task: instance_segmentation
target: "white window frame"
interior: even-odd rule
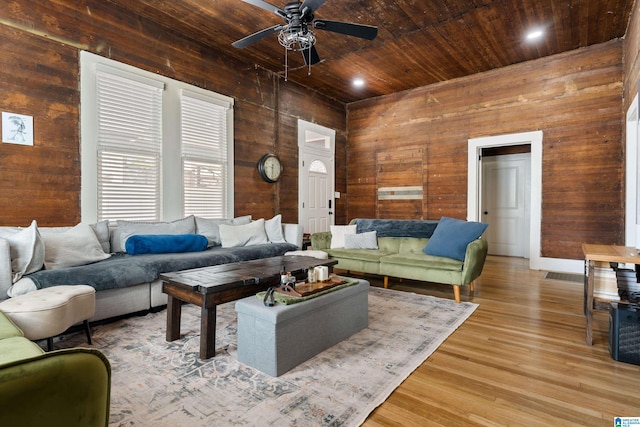
[[[184,217],[182,178],[182,161],[180,137],[180,91],[185,90],[209,98],[229,107],[227,111],[227,130],[226,211],[225,217],[230,218],[234,217],[234,161],[233,108],[234,102],[232,98],[146,71],[81,50],[80,55],[81,77],[81,97],[80,119],[81,125],[81,216],[83,222],[92,223],[98,221],[97,188],[97,125],[96,102],[96,68],[107,67],[112,70],[147,81],[154,81],[164,85],[163,100],[162,158],[160,194],[161,208],[159,220],[170,221]]]

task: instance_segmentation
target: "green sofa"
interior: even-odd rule
[[[460,302],[460,286],[469,286],[473,292],[474,280],[481,275],[488,249],[487,241],[481,237],[467,244],[464,261],[441,256],[426,255],[423,251],[438,224],[439,221],[413,220],[355,219],[349,224],[357,227],[357,233],[377,232],[377,249],[331,248],[332,233],[328,232],[312,233],[311,238],[312,249],[328,252],[330,258],[338,260],[336,268],[344,270],[384,276],[384,288],[388,287],[389,277],[399,278],[453,285],[455,302]]]
[[[102,353],[94,349],[75,348],[55,351],[45,353],[38,345],[24,337],[22,332],[7,316],[0,312],[0,426],[42,426],[79,427],[108,426],[110,403],[111,371],[109,362]]]

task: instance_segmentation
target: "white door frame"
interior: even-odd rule
[[[299,159],[298,196],[298,223],[303,225],[303,201],[308,184],[307,177],[302,173],[303,169],[301,162],[304,157],[302,153],[315,153],[322,157],[327,158],[330,163],[331,169],[330,173],[334,175],[331,178],[331,187],[328,192],[332,213],[329,222],[332,226],[335,222],[335,139],[336,130],[332,129],[313,123],[298,119],[298,155]],[[308,131],[328,138],[328,145],[320,146],[308,143],[307,138]]]
[[[531,269],[540,269],[541,191],[542,147],[542,141],[543,135],[542,131],[529,132],[470,139],[468,141],[468,207],[467,220],[472,221],[481,221],[481,166],[481,152],[483,148],[531,144],[531,191],[530,214],[529,263]]]
[[[584,273],[584,261],[541,257],[541,213],[542,191],[542,147],[543,131],[528,132],[488,137],[468,139],[468,209],[467,218],[471,221],[479,221],[480,215],[481,163],[480,156],[482,148],[507,146],[527,144],[531,144],[531,192],[530,215],[529,268],[533,270],[543,270],[563,272]]]
[[[637,94],[626,112],[626,167],[625,174],[626,178],[625,227],[625,246],[640,247],[640,221],[638,207],[639,198],[638,191],[638,185],[639,175],[638,166],[640,162],[640,131],[639,108],[638,94]]]

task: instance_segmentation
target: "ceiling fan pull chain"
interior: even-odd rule
[[[285,48],[285,83],[288,79],[288,50],[289,49]]]

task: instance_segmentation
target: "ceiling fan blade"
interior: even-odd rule
[[[253,44],[261,40],[278,31],[283,28],[283,25],[275,25],[275,26],[268,28],[245,37],[232,43],[232,46],[239,48],[244,48]]]
[[[320,62],[320,58],[314,45],[310,47],[311,48],[301,51],[306,65],[313,65],[319,62]]]
[[[313,23],[313,27],[318,29],[343,34],[370,40],[376,39],[377,34],[377,27],[373,26],[352,23],[324,20],[315,20]]]
[[[262,0],[241,0],[243,1],[268,11],[276,14],[282,17],[286,17],[286,13],[281,9]]]
[[[311,13],[315,12],[318,8],[324,4],[326,0],[305,0],[300,7],[300,10],[303,11],[307,8],[310,9]]]

